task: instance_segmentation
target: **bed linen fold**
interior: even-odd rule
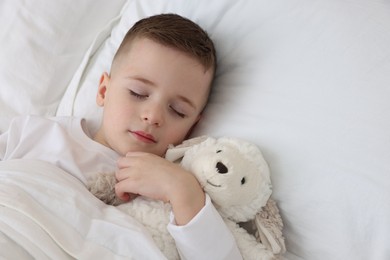
[[[10,248],[5,255],[1,255],[4,250],[0,250],[0,257],[19,257],[21,253],[26,259],[120,259],[165,259],[148,234],[144,227],[130,217],[114,207],[105,205],[93,196],[80,181],[61,169],[51,164],[42,161],[21,159],[23,160],[0,161],[0,248]],[[15,255],[10,255],[13,249]]]

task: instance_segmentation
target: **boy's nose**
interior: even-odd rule
[[[163,123],[164,119],[163,112],[163,108],[159,107],[161,106],[154,105],[156,106],[149,106],[144,112],[142,117],[143,121],[150,125],[161,126]]]

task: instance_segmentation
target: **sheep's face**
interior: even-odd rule
[[[256,211],[265,205],[271,193],[271,187],[268,167],[259,149],[252,144],[235,139],[229,138],[211,139],[211,138],[186,151],[182,161],[182,165],[196,176],[203,188],[209,195],[215,205],[221,210],[232,208],[245,208],[249,207]]]

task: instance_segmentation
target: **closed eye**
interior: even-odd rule
[[[136,98],[139,99],[144,99],[148,97],[148,95],[142,95],[132,90],[129,90],[130,94]]]
[[[182,118],[184,118],[187,116],[185,114],[180,112],[173,107],[171,105],[170,108],[171,109],[173,113]]]

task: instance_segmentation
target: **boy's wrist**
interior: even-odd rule
[[[195,182],[191,183],[186,183],[189,185],[183,185],[178,189],[176,191],[173,195],[170,201],[172,208],[173,213],[175,217],[175,221],[177,225],[185,225],[193,219],[200,211],[204,207],[205,203],[205,194],[196,179],[194,178]]]

